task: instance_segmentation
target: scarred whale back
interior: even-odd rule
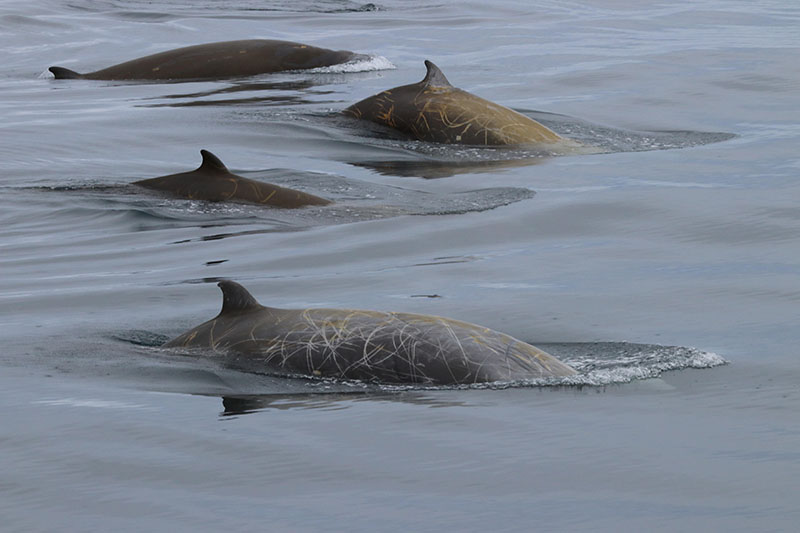
[[[264,182],[253,180],[231,173],[217,156],[206,150],[200,150],[203,160],[201,166],[192,171],[137,181],[132,184],[145,188],[162,191],[177,197],[216,202],[234,202],[266,205],[285,208],[294,208],[310,205],[328,205],[330,201],[314,195]]]
[[[249,366],[269,371],[393,383],[460,384],[542,378],[573,375],[575,371],[549,354],[517,339],[481,326],[441,317],[407,313],[338,309],[283,310],[261,306],[242,286],[230,281],[220,282],[225,304],[218,316],[168,342],[165,346],[210,350],[246,359]]]
[[[388,126],[419,140],[454,144],[487,145],[545,144],[573,142],[562,138],[550,129],[522,114],[452,86],[438,67],[426,59],[427,74],[421,82],[387,90],[356,103],[344,110],[346,115]]]

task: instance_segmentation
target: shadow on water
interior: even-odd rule
[[[316,117],[322,121],[327,121],[334,127],[351,133],[369,146],[382,149],[384,157],[359,159],[357,155],[349,155],[341,160],[347,164],[370,169],[379,174],[402,177],[441,178],[464,173],[499,172],[512,168],[543,163],[554,157],[626,152],[681,149],[725,141],[737,137],[733,134],[720,132],[674,131],[633,131],[595,124],[564,115],[534,111],[521,111],[526,115],[551,129],[563,137],[579,142],[586,148],[561,152],[538,146],[529,147],[523,146],[491,147],[439,144],[412,140],[392,128],[343,116],[337,113]]]
[[[113,216],[116,223],[127,222],[136,231],[191,227],[214,228],[242,225],[257,225],[262,227],[244,229],[240,231],[220,231],[188,240],[174,241],[175,245],[199,240],[208,241],[261,233],[301,231],[308,228],[409,215],[446,215],[485,211],[535,197],[535,192],[527,188],[511,187],[493,187],[450,193],[441,193],[351,179],[334,174],[298,171],[285,169],[237,173],[245,177],[315,194],[333,201],[331,205],[286,209],[254,204],[214,202],[176,198],[132,185],[81,184],[47,187],[25,187],[17,189],[37,193],[78,195],[80,199],[70,203],[69,210],[101,224],[103,218]]]
[[[165,102],[137,104],[137,107],[180,107],[249,105],[276,106],[320,104],[333,104],[334,100],[328,101],[310,98],[333,94],[332,90],[313,90],[328,79],[321,80],[317,84],[313,78],[272,82],[255,81],[251,79],[235,81],[231,85],[204,91],[198,91],[190,93],[176,93],[147,98],[146,101],[159,100],[168,100]],[[286,94],[292,91],[296,94]],[[233,95],[242,95],[237,98]]]
[[[287,0],[264,2],[256,0],[238,0],[221,3],[216,0],[182,0],[169,3],[169,13],[161,13],[153,12],[153,0],[75,0],[67,4],[67,7],[77,10],[91,12],[99,12],[121,19],[143,22],[160,22],[174,18],[177,14],[184,15],[194,13],[206,16],[217,13],[226,18],[253,18],[259,12],[270,13],[281,12],[316,13],[327,14],[370,12],[386,10],[379,4],[346,0],[308,0],[299,2]]]
[[[481,173],[500,172],[508,169],[543,163],[548,159],[545,155],[537,158],[517,159],[477,160],[472,161],[416,160],[395,160],[350,162],[351,165],[369,169],[381,175],[403,177],[419,177],[427,179],[434,179],[451,177],[457,174],[472,173]]]
[[[682,149],[726,141],[735,138],[735,134],[720,132],[703,132],[686,130],[640,131],[628,130],[601,125],[560,114],[526,110],[521,112],[563,136],[597,148],[599,153],[611,153]]]
[[[433,407],[449,407],[468,406],[467,402],[460,400],[453,400],[442,397],[434,397],[428,394],[409,392],[379,392],[362,390],[348,393],[285,394],[230,396],[222,396],[223,411],[219,416],[226,417],[248,414],[266,410],[319,410],[332,411],[346,409],[352,406],[356,402],[364,401],[375,402],[398,402]]]

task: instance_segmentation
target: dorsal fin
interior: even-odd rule
[[[81,74],[66,68],[57,66],[49,67],[49,71],[54,75],[56,79],[80,79],[84,76]]]
[[[233,312],[238,312],[258,310],[263,308],[253,296],[241,285],[235,282],[228,280],[223,280],[218,283],[218,287],[223,291],[223,303],[220,315]]]
[[[445,76],[437,66],[429,60],[425,60],[424,63],[427,69],[427,72],[425,77],[421,83],[429,87],[452,87],[452,86]]]
[[[202,163],[197,170],[205,170],[224,171],[228,171],[227,167],[225,166],[219,158],[212,153],[206,150],[202,149],[200,151],[202,158]]]

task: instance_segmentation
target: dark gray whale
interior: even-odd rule
[[[223,293],[223,306],[219,315],[166,343],[164,347],[199,349],[243,359],[248,365],[265,371],[392,383],[433,384],[466,384],[575,375],[575,370],[543,351],[509,336],[481,326],[446,318],[419,314],[340,309],[279,309],[262,306],[243,286],[231,281],[223,281],[218,284]]]
[[[329,200],[303,192],[242,177],[231,173],[221,161],[209,151],[201,150],[202,164],[196,169],[192,171],[137,181],[133,185],[164,192],[178,197],[216,202],[234,202],[266,205],[285,208],[294,208],[310,205],[326,205],[331,203]]]
[[[202,44],[175,49],[139,58],[85,74],[81,74],[62,67],[54,66],[48,69],[59,79],[126,80],[172,80],[213,79],[250,76],[280,71],[318,68],[343,63],[366,56],[347,51],[336,51],[294,42],[274,40],[240,40]]]

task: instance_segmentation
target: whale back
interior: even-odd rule
[[[287,208],[294,208],[310,205],[328,205],[330,201],[317,196],[267,183],[249,179],[231,173],[218,157],[206,150],[201,150],[202,164],[193,171],[136,181],[134,185],[164,192],[176,197],[215,202],[222,202],[226,201],[264,205]]]
[[[355,118],[367,120],[393,128],[415,139],[431,142],[488,146],[503,145],[556,143],[564,140],[550,129],[522,114],[452,86],[438,67],[426,59],[426,76],[420,82],[391,89],[365,99],[347,108],[344,113]]]
[[[460,384],[566,376],[576,373],[573,369],[541,350],[507,335],[481,326],[445,318],[418,314],[339,309],[285,310],[263,307],[241,286],[232,282],[222,282],[224,308],[218,316],[169,342],[166,346],[211,350],[236,355],[240,363],[258,370],[389,383]]]
[[[268,343],[271,349],[258,353],[268,365],[277,363],[295,373],[387,383],[407,383],[447,385],[516,380],[571,375],[575,371],[543,351],[509,336],[484,327],[446,318],[419,314],[339,309],[309,309],[295,312],[295,320],[284,324],[285,329]]]
[[[222,307],[218,315],[212,319],[192,329],[165,343],[163,347],[209,348],[213,350],[230,348],[234,344],[233,339],[241,337],[240,330],[243,325],[255,322],[264,322],[259,318],[263,315],[269,316],[272,311],[278,311],[261,305],[243,286],[233,281],[224,280],[217,283],[223,294]]]
[[[361,56],[349,51],[337,51],[289,41],[254,39],[201,44],[166,51],[135,59],[85,74],[80,74],[61,67],[50,67],[51,71],[57,79],[82,78],[96,80],[170,80],[213,79],[250,76],[280,71],[318,68],[347,62]]]

